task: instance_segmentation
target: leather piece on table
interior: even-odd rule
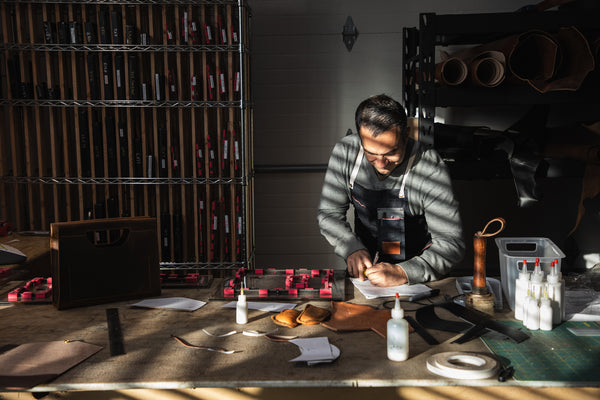
[[[308,325],[315,325],[323,321],[330,316],[331,312],[327,309],[308,304],[305,308],[296,319],[299,324]]]
[[[367,305],[361,305],[342,302],[332,302],[331,307],[331,318],[327,321],[321,322],[321,325],[334,331],[351,331],[372,330],[382,337],[386,338],[387,328],[387,322],[391,317],[391,310],[379,310]],[[414,330],[411,326],[408,331],[412,332]]]
[[[300,311],[293,309],[288,309],[281,312],[276,315],[272,315],[271,318],[277,325],[285,326],[291,328],[297,327],[298,323],[296,320],[300,314]]]

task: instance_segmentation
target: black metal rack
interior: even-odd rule
[[[434,146],[434,120],[436,107],[465,106],[553,104],[562,103],[598,103],[598,97],[594,89],[598,87],[598,66],[578,91],[571,92],[563,91],[542,94],[529,86],[521,85],[501,85],[495,88],[487,88],[463,86],[459,87],[450,87],[440,86],[435,80],[435,54],[437,46],[484,44],[514,34],[536,29],[552,32],[561,27],[574,26],[586,34],[600,31],[600,9],[563,9],[555,11],[449,15],[437,15],[433,13],[424,13],[420,15],[420,28],[403,28],[403,99],[409,116],[419,116],[419,140],[428,145]]]

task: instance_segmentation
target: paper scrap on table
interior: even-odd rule
[[[368,299],[372,299],[380,297],[394,297],[397,292],[401,296],[410,296],[430,291],[432,289],[423,284],[407,285],[408,284],[389,287],[378,287],[373,285],[369,280],[361,281],[357,278],[351,278],[351,281],[358,290]]]
[[[594,290],[588,289],[574,289],[565,291],[565,309],[566,320],[577,321],[600,321],[600,294]]]
[[[303,338],[290,340],[289,342],[298,346],[301,352],[301,355],[295,358],[290,360],[290,362],[296,362],[305,361],[310,365],[318,363],[330,362],[336,359],[340,354],[339,349],[335,346],[330,344],[327,337],[317,337],[315,338]]]
[[[207,303],[202,301],[181,297],[172,297],[170,298],[163,298],[147,299],[131,305],[133,306],[151,308],[157,308],[172,309],[186,311],[194,311],[204,306]]]
[[[247,302],[248,308],[249,309],[271,312],[281,312],[287,309],[292,309],[296,307],[296,304],[290,303],[261,302]],[[237,301],[233,301],[223,305],[222,307],[231,308],[236,308]]]

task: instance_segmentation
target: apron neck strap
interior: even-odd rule
[[[401,198],[405,197],[405,189],[407,178],[411,169],[413,164],[416,157],[417,149],[419,146],[419,142],[415,141],[410,155],[403,179],[399,194],[400,199]]]
[[[359,152],[358,152],[353,169],[350,176],[350,180],[349,184],[351,190],[354,186],[354,182],[358,174],[361,164],[364,153],[362,146],[360,146]]]

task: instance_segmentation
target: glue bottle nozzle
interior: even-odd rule
[[[392,311],[392,318],[394,319],[403,318],[404,316],[404,310],[402,309],[400,305],[399,295],[397,292],[395,295],[395,306],[393,310]]]

